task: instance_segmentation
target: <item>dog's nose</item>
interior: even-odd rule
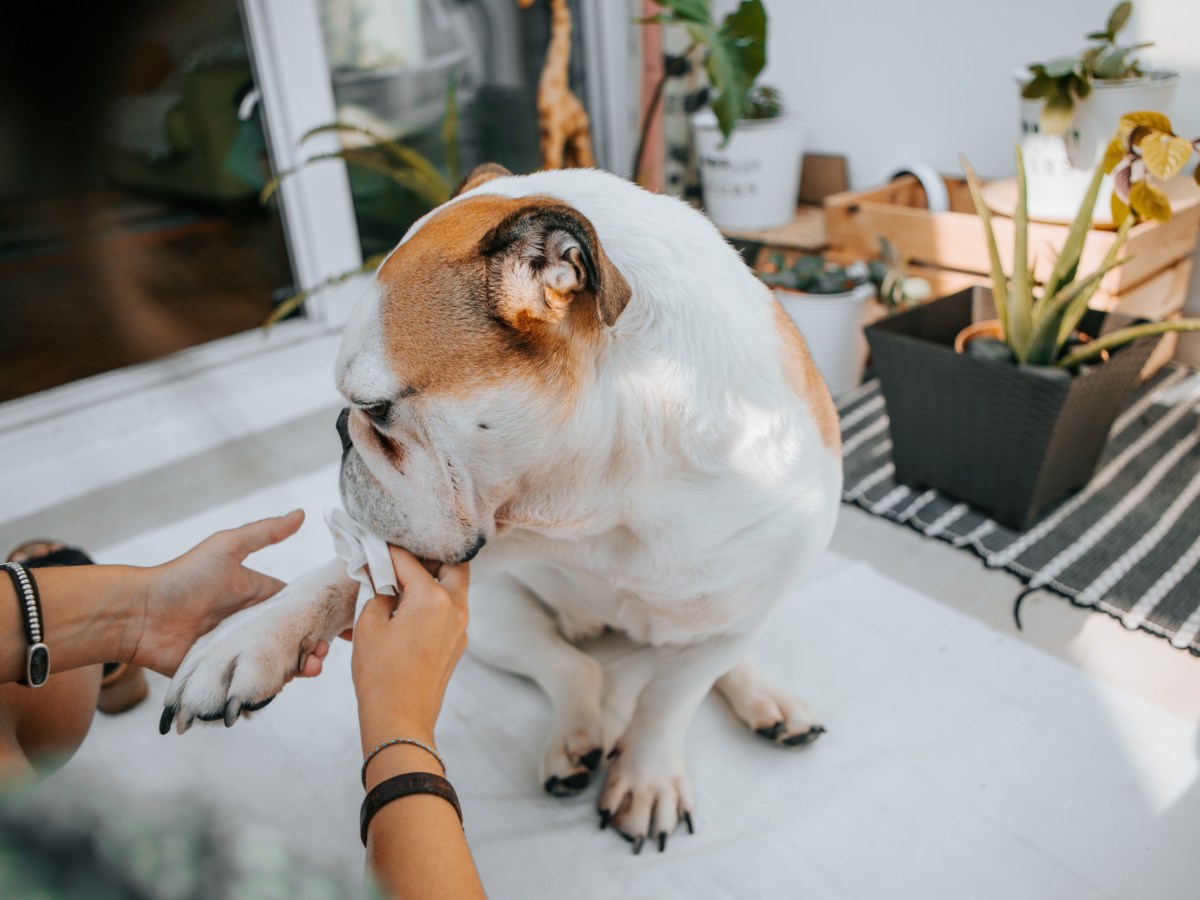
[[[341,410],[336,423],[336,428],[342,444],[343,456],[347,453],[353,445],[348,432],[348,420],[350,412],[350,407],[346,407]]]

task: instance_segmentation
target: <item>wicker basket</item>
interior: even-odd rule
[[[952,347],[957,333],[972,322],[995,315],[989,289],[973,288],[910,310],[866,329],[889,415],[896,479],[916,486],[931,487],[971,504],[1003,524],[1020,530],[1030,527],[1044,510],[1087,482],[1094,470],[1112,424],[1131,391],[1158,338],[1145,338],[1116,350],[1108,363],[1086,367],[1072,378],[1063,377],[1055,370],[999,364],[956,353]],[[1093,336],[1129,324],[1126,318],[1091,310],[1079,329]]]

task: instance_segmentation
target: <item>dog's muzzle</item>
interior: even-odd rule
[[[343,457],[347,454],[353,445],[348,432],[348,421],[350,413],[350,406],[342,409],[337,419],[336,425],[336,429],[341,441],[342,447]]]

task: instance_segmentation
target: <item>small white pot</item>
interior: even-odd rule
[[[719,227],[732,230],[755,230],[785,225],[794,218],[797,206],[803,147],[804,118],[792,112],[772,119],[739,121],[726,144],[711,109],[703,109],[691,117],[703,187],[705,211]]]
[[[828,295],[812,294],[777,288],[773,292],[805,339],[814,362],[835,397],[860,384],[869,351],[863,328],[875,292],[872,284],[863,284],[848,292]]]
[[[1121,114],[1142,110],[1167,112],[1180,78],[1177,73],[1155,72],[1139,78],[1108,82],[1096,80],[1089,98],[1076,102],[1074,119],[1065,135],[1042,134],[1039,122],[1043,99],[1020,99],[1021,145],[1025,163],[1030,218],[1052,221],[1072,221],[1085,194],[1095,166],[1100,162],[1109,141],[1116,131]],[[1110,222],[1109,197],[1111,193],[1111,180],[1106,176],[1096,201],[1096,219]],[[1013,72],[1020,91],[1031,77],[1027,69]]]

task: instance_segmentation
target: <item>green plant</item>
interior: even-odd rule
[[[907,261],[892,243],[886,237],[879,237],[880,259],[867,262],[871,281],[875,284],[880,302],[889,313],[920,302],[931,295],[931,287],[929,282],[922,278],[906,275]]]
[[[740,118],[744,120],[763,120],[776,118],[782,114],[782,99],[777,89],[764,85],[755,85],[747,94],[741,113]]]
[[[654,0],[665,12],[637,20],[639,24],[677,24],[686,28],[691,38],[691,46],[667,65],[653,93],[644,118],[632,168],[636,180],[640,180],[640,168],[647,137],[668,78],[680,75],[687,71],[689,57],[703,49],[705,68],[713,95],[709,101],[725,140],[729,138],[746,103],[746,98],[766,60],[766,13],[760,0],[744,0],[717,25],[713,18],[709,0]]]
[[[1122,115],[1116,136],[1110,141],[1102,163],[1104,171],[1113,176],[1112,213],[1114,223],[1120,223],[1132,214],[1139,217],[1167,221],[1171,218],[1171,209],[1166,193],[1151,183],[1147,175],[1164,182],[1179,174],[1190,159],[1194,150],[1200,153],[1200,139],[1191,140],[1174,134],[1169,118],[1160,112],[1140,111]],[[1193,172],[1193,177],[1200,186],[1200,165]]]
[[[770,259],[770,271],[762,273],[759,277],[769,286],[807,293],[827,295],[848,292],[871,281],[871,273],[864,263],[855,263],[845,266],[828,263],[820,256],[807,255],[798,257],[791,265],[787,265],[782,254],[774,251]]]
[[[445,173],[424,155],[388,137],[356,124],[336,122],[312,129],[301,138],[301,145],[317,134],[333,133],[358,135],[369,140],[364,146],[342,148],[336,151],[314,155],[299,164],[276,175],[261,190],[259,202],[267,204],[283,181],[309,165],[324,160],[341,159],[345,164],[379,174],[413,194],[429,210],[449,200],[454,186],[461,179],[458,143],[459,119],[456,78],[452,76],[448,85],[442,127],[446,158]],[[331,277],[317,285],[297,292],[279,303],[264,322],[264,327],[269,328],[301,308],[308,298],[321,291],[342,283],[355,276],[373,271],[381,264],[387,253],[369,256],[359,267]]]
[[[1150,41],[1122,47],[1117,42],[1117,36],[1126,26],[1132,12],[1132,3],[1127,0],[1117,5],[1110,14],[1105,29],[1086,35],[1093,44],[1077,54],[1058,58],[1043,64],[1031,64],[1028,68],[1033,77],[1021,93],[1026,99],[1044,99],[1039,125],[1045,133],[1062,134],[1067,130],[1073,117],[1075,101],[1085,99],[1091,92],[1094,80],[1108,81],[1139,77],[1145,73],[1135,55],[1138,50],[1152,45]]]
[[[1078,267],[1104,172],[1104,164],[1098,165],[1049,278],[1040,289],[1035,283],[1028,254],[1028,223],[1025,172],[1020,147],[1016,148],[1018,198],[1014,218],[1015,229],[1012,276],[1005,275],[1001,264],[990,213],[984,202],[980,182],[965,157],[962,162],[975,208],[984,224],[990,261],[993,297],[1005,342],[1017,364],[1070,368],[1098,357],[1102,351],[1119,347],[1139,338],[1174,331],[1200,331],[1200,320],[1180,320],[1136,325],[1121,329],[1077,347],[1069,345],[1103,277],[1126,261],[1118,256],[1137,217],[1134,213],[1120,219],[1116,239],[1097,271],[1080,277]]]

